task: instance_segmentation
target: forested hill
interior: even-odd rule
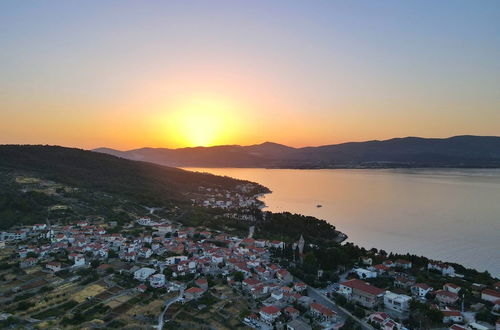
[[[243,182],[232,178],[192,172],[182,170],[149,163],[129,160],[109,155],[79,149],[54,146],[26,145],[0,145],[0,171],[4,172],[15,171],[29,172],[43,178],[78,188],[92,189],[124,197],[131,197],[135,200],[151,205],[168,201],[187,202],[186,193],[193,192],[200,186],[211,187],[220,187],[230,189]],[[263,191],[267,190],[263,187],[259,187]]]
[[[249,146],[228,145],[224,146],[173,149],[159,148],[145,148],[126,151],[120,151],[107,148],[100,148],[96,151],[130,159],[147,161],[163,165],[183,167],[249,167],[304,168],[354,168],[431,167],[500,167],[500,137],[490,136],[457,136],[448,138],[423,138],[415,137],[397,138],[381,141],[353,142],[315,147],[295,148],[268,142],[262,144]]]

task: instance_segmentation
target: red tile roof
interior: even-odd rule
[[[353,279],[342,283],[340,284],[342,285],[365,292],[366,293],[374,295],[379,295],[381,294],[385,291],[381,289],[373,286],[363,281],[357,279]]]
[[[266,314],[271,315],[279,313],[280,311],[281,310],[276,307],[271,305],[269,306],[262,307],[260,311]]]
[[[198,287],[192,287],[188,289],[184,292],[189,293],[199,293],[203,292],[203,289],[202,289]]]
[[[330,309],[318,303],[314,302],[310,305],[311,308],[316,310],[322,314],[328,317],[335,315],[336,313],[334,312]]]
[[[482,294],[486,294],[494,297],[500,298],[500,292],[495,291],[495,290],[490,289],[486,289],[482,291]]]

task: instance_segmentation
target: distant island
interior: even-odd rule
[[[362,142],[354,142],[314,147],[295,148],[271,142],[248,146],[231,145],[172,149],[164,148],[143,148],[126,151],[121,151],[108,148],[99,148],[92,151],[114,155],[126,159],[145,161],[167,166],[184,167],[231,167],[276,168],[301,168],[305,169],[324,168],[405,168],[428,167],[483,168],[500,168],[500,137],[463,135],[446,138],[425,138],[413,137],[397,138],[381,141],[377,140]]]

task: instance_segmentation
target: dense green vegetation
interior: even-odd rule
[[[171,168],[143,162],[132,161],[100,153],[77,149],[54,146],[10,145],[1,145],[0,150],[0,170],[21,171],[33,173],[43,178],[75,187],[104,192],[128,198],[149,205],[165,205],[173,201],[177,203],[184,203],[188,201],[184,194],[197,191],[198,186],[230,188],[245,181],[202,173],[190,172],[175,168]],[[266,191],[265,187],[260,187],[261,191]]]
[[[277,213],[265,212],[265,220],[258,228],[257,236],[261,236],[269,239],[273,238],[278,240],[291,241],[297,241],[302,234],[309,243],[317,243],[330,240],[335,239],[338,233],[336,231],[334,226],[324,221],[310,216],[306,216],[298,214],[294,214],[287,212]]]
[[[48,217],[48,207],[56,203],[55,199],[45,194],[37,192],[31,192],[23,193],[11,186],[10,187],[3,185],[0,187],[3,191],[0,195],[0,229],[5,229],[20,223],[33,224],[42,221],[42,222]]]
[[[0,147],[0,229],[5,229],[17,224],[26,224],[43,223],[48,219],[64,223],[75,217],[99,216],[109,221],[115,221],[121,224],[130,220],[128,213],[118,209],[125,205],[128,212],[144,212],[142,205],[163,207],[168,210],[174,207],[180,207],[184,209],[182,220],[189,224],[195,225],[202,224],[215,226],[214,217],[217,213],[201,212],[191,207],[190,198],[198,193],[199,186],[231,190],[245,181],[208,174],[196,173],[147,163],[128,160],[95,152],[52,146],[26,146],[4,145]],[[27,192],[16,180],[16,176],[27,176],[52,182],[54,186],[48,187],[46,183],[35,182],[27,185],[32,189]],[[66,209],[49,212],[49,207],[58,204],[71,205]],[[265,187],[257,185],[254,193],[268,191]]]

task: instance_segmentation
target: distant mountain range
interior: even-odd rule
[[[362,142],[354,142],[314,147],[295,148],[271,142],[248,146],[231,145],[174,149],[162,148],[144,148],[126,151],[122,151],[106,148],[99,148],[92,151],[109,154],[127,159],[145,161],[163,165],[178,167],[247,167],[270,168],[383,168],[418,167],[500,167],[500,137],[488,136],[475,136],[466,135],[447,138],[425,138],[413,137],[397,138],[381,141],[377,140]]]

